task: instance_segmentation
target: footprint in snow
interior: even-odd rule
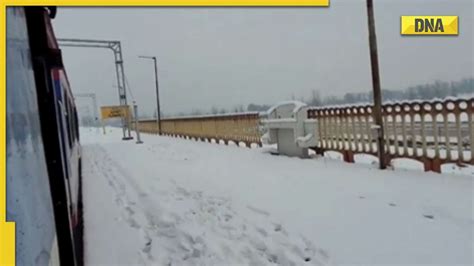
[[[264,210],[254,207],[250,205],[247,205],[247,208],[252,211],[258,214],[265,216],[269,216],[270,214],[270,213]]]

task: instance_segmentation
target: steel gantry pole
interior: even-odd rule
[[[382,100],[380,80],[378,56],[376,35],[374,14],[373,7],[373,0],[367,0],[368,25],[371,67],[372,74],[373,94],[374,101],[373,116],[375,124],[375,129],[377,132],[377,139],[379,163],[379,169],[386,169],[385,152],[385,148],[384,133],[382,113]]]
[[[157,106],[157,120],[158,130],[158,134],[161,135],[161,114],[160,103],[159,90],[158,73],[157,58],[154,56],[138,56],[139,58],[146,59],[150,59],[154,61],[155,79],[156,96]]]
[[[128,105],[127,102],[126,90],[125,83],[126,85],[124,71],[122,50],[120,41],[112,40],[101,40],[79,39],[71,39],[59,38],[58,42],[60,46],[69,47],[97,48],[104,48],[113,50],[114,55],[116,70],[117,84],[119,97],[119,101],[120,105]],[[131,135],[131,126],[128,120],[123,118],[122,117],[123,140],[134,139]],[[127,127],[128,129],[128,137],[127,134]]]

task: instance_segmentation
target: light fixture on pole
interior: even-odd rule
[[[156,94],[157,108],[157,118],[158,130],[158,134],[162,135],[161,134],[161,116],[160,107],[159,92],[158,73],[157,60],[155,56],[137,56],[140,58],[145,59],[149,59],[154,61],[155,77]]]

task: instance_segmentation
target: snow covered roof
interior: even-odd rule
[[[272,113],[278,108],[282,106],[290,105],[294,105],[295,106],[292,112],[295,113],[299,111],[302,108],[307,106],[305,103],[297,101],[282,101],[273,106],[265,112],[268,114],[268,115]]]
[[[414,104],[435,103],[449,101],[458,101],[460,100],[465,101],[469,101],[474,99],[474,97],[466,97],[464,96],[456,97],[448,96],[450,97],[440,98],[434,98],[429,100],[425,100],[417,99],[412,100],[390,101],[392,100],[383,101],[382,105],[391,105]],[[347,108],[373,106],[373,103],[365,102],[361,102],[357,103],[343,104],[339,104],[320,106],[309,106],[310,109],[319,109],[342,108]]]

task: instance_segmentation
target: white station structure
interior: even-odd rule
[[[315,135],[317,131],[317,123],[315,119],[307,119],[307,105],[301,102],[294,101],[280,103],[274,106],[267,111],[262,122],[266,132],[262,138],[263,143],[268,144],[277,144],[278,150],[278,155],[295,156],[303,158],[307,158],[309,156],[307,148],[316,146],[318,141],[318,136]]]

